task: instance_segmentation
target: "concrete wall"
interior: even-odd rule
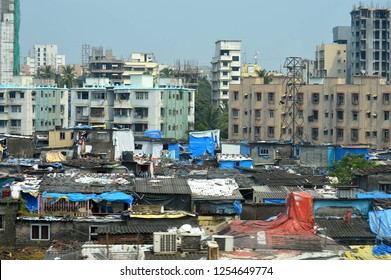
[[[0,215],[3,215],[3,228],[0,232],[0,246],[10,246],[10,247],[14,246],[16,237],[15,228],[15,222],[16,218],[19,208],[19,203],[8,203],[3,199],[0,198]]]

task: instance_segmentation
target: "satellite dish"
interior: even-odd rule
[[[365,70],[361,70],[361,75],[365,75],[366,73],[366,71]]]

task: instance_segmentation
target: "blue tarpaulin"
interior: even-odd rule
[[[160,139],[162,138],[161,131],[159,130],[148,130],[144,132],[144,135],[150,138],[156,139]]]
[[[285,199],[264,199],[263,202],[265,203],[280,204],[285,204],[286,200],[285,202]]]
[[[235,200],[234,202],[234,206],[236,213],[236,214],[240,215],[242,212],[242,206],[240,202],[241,201]]]
[[[381,256],[387,254],[391,255],[391,247],[387,245],[383,244],[379,245],[377,245],[372,248],[372,251],[373,255],[377,256]]]
[[[28,210],[32,212],[38,211],[38,198],[31,195],[32,194],[21,192],[21,196],[25,201],[25,205]]]
[[[391,198],[391,194],[386,194],[388,193],[377,191],[372,191],[374,192],[357,193],[356,196],[358,198],[375,199],[387,199]]]
[[[245,145],[241,144],[240,147],[240,154],[243,155],[250,155],[251,153],[250,147],[247,145]]]
[[[365,147],[361,148],[357,147],[358,148],[348,147],[336,147],[335,152],[335,161],[339,161],[340,160],[347,154],[358,155],[363,155],[365,159],[369,159],[369,148]]]
[[[329,207],[337,207],[352,208],[357,211],[359,211],[362,216],[368,216],[368,213],[370,209],[370,200],[368,199],[359,199],[355,200],[314,200],[313,205],[314,203],[314,212],[316,217],[317,211],[317,210],[322,208]]]
[[[201,134],[200,136],[195,134],[190,134],[189,145],[189,151],[191,154],[192,158],[201,156],[207,153],[210,155],[214,156],[215,141],[214,140],[213,135],[211,132],[208,136],[205,134]]]
[[[103,200],[114,202],[122,202],[130,204],[132,204],[133,200],[133,196],[126,194],[122,192],[103,193],[99,195],[95,194],[70,193],[64,194],[66,193],[53,193],[43,192],[42,196],[44,200],[51,199],[52,199],[51,203],[55,203],[56,201],[57,200],[62,198],[67,199],[73,202],[92,200],[96,201],[94,202],[99,202]]]
[[[376,234],[379,238],[390,238],[391,236],[391,209],[386,209],[388,210],[375,211],[377,212],[371,211],[369,213],[369,225],[372,232]]]
[[[235,162],[233,161],[220,161],[219,164],[219,168],[226,169],[234,169],[235,167]]]
[[[170,151],[174,151],[174,155],[175,159],[179,159],[179,144],[177,143],[175,144],[169,144],[168,146],[168,150]]]
[[[252,168],[253,166],[253,161],[251,160],[244,160],[239,162],[239,166],[247,168]]]

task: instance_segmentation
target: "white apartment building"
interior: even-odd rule
[[[215,43],[215,55],[212,61],[212,104],[215,106],[225,106],[228,104],[229,96],[229,88],[230,84],[240,84],[241,53],[241,40],[220,40]]]
[[[132,85],[109,85],[109,80],[97,83],[95,79],[87,80],[86,84],[81,88],[77,88],[71,89],[71,125],[105,126],[108,129],[131,129],[135,136],[144,136],[144,131],[149,130],[160,130],[164,138],[186,139],[188,136],[189,122],[194,121],[194,106],[195,90],[181,87],[163,87],[153,86],[153,75],[136,75],[132,77]]]
[[[346,44],[322,44],[317,46],[316,47],[315,64],[316,72],[316,76],[321,78],[328,77],[334,77],[345,78],[346,74]]]
[[[26,57],[26,65],[28,65],[30,69],[30,73],[33,75],[36,74],[38,69],[45,66],[50,66],[58,72],[59,67],[65,65],[65,55],[58,54],[58,46],[51,44],[37,44],[33,46],[33,55]]]
[[[159,69],[159,63],[155,62],[154,55],[150,53],[149,54],[139,53],[132,53],[131,56],[130,61],[125,61],[123,65],[123,70],[122,77],[124,85],[128,85],[132,84],[131,77],[135,75],[142,75],[147,73],[151,75],[155,78],[157,77]]]
[[[0,134],[7,134],[32,136],[35,131],[49,131],[59,127],[68,127],[68,91],[56,87],[22,86],[0,86]]]

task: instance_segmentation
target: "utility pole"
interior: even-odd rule
[[[298,116],[303,102],[302,98],[298,98],[298,94],[299,90],[303,84],[303,68],[304,68],[302,60],[300,57],[288,57],[285,62],[284,66],[288,71],[285,80],[286,91],[279,103],[283,106],[283,112],[281,132],[281,137],[292,141],[293,146],[298,142],[302,140],[303,136],[303,131],[304,119],[302,116]],[[285,138],[284,135],[288,135]]]

